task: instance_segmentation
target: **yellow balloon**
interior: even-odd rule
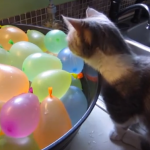
[[[21,41],[28,41],[28,38],[25,32],[22,30],[16,27],[12,26],[8,27],[5,27],[0,29],[0,45],[2,45],[2,46],[5,50],[9,50],[10,49],[12,45],[10,44],[9,43],[10,39],[11,40],[15,43]]]
[[[1,26],[0,24],[0,28],[11,27],[13,26],[11,25],[5,25]]]
[[[34,78],[32,82],[31,86],[33,89],[33,93],[38,96],[38,97],[41,103],[48,94],[47,88],[48,89],[50,87],[54,88],[53,89],[53,95],[59,98],[60,98],[66,93],[69,88],[71,84],[72,78],[71,74],[65,71],[60,69],[55,69],[57,70],[52,70],[46,71],[42,73],[41,73]]]
[[[27,76],[20,70],[14,67],[2,64],[0,64],[0,101],[4,101],[5,102],[7,101],[13,97],[23,93],[28,93],[29,87],[29,82]]]
[[[22,70],[22,65],[25,59],[30,55],[34,53],[43,53],[43,51],[36,45],[30,42],[23,41],[19,41],[21,42],[18,42],[14,44],[13,45],[10,49],[9,53],[10,55],[10,63],[11,65],[16,67]]]
[[[33,43],[40,47],[45,53],[47,50],[44,43],[44,39],[45,35],[42,33],[38,31],[34,30],[28,30],[27,33],[27,37],[28,35],[29,42]]]
[[[35,141],[32,136],[27,137],[23,138],[11,138],[4,135],[0,137],[0,150],[40,150],[40,149]]]
[[[56,69],[62,69],[62,64],[59,58],[56,57],[46,53],[34,53],[36,54],[32,54],[27,57],[24,61],[22,67],[23,72],[25,73],[30,81],[34,81],[32,80],[39,74],[45,71]]]
[[[33,133],[35,141],[36,141],[41,149],[42,149],[51,144],[62,136],[72,128],[72,126],[71,121],[63,103],[57,98],[51,95],[51,93],[50,92],[50,96],[46,97],[44,101],[41,104],[41,109],[40,122],[37,128]]]

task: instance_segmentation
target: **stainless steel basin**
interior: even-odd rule
[[[131,39],[136,41],[149,47],[150,47],[150,30],[148,30],[146,29],[147,23],[147,21],[144,22],[139,24],[129,29],[125,32],[124,31],[125,36],[126,36]]]

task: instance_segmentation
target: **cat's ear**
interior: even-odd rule
[[[68,17],[66,17],[62,15],[61,15],[66,26],[67,26],[68,30],[72,30],[70,29],[73,28],[73,27],[67,18]]]
[[[86,16],[87,18],[92,17],[96,17],[101,15],[101,13],[92,8],[88,7],[86,10]]]
[[[81,33],[84,38],[86,42],[90,44],[91,42],[91,32],[87,29],[86,28],[87,23],[83,20],[81,19],[75,19],[62,16],[65,24],[68,26],[68,29],[74,28],[77,32],[80,37]]]
[[[82,28],[82,21],[80,19],[76,19],[62,16],[65,24],[67,25],[68,29],[71,29],[73,27],[76,31],[80,32]]]

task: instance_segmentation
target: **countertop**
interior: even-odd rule
[[[136,149],[132,147],[121,142],[115,142],[110,141],[109,136],[109,132],[113,126],[113,124],[108,114],[100,108],[97,106],[96,105],[92,112],[88,118],[81,127],[78,133],[74,139],[66,150],[136,150]]]

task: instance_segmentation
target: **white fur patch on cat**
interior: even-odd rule
[[[108,56],[105,55],[102,51],[98,50],[97,51],[90,59],[85,59],[85,62],[91,66],[92,66],[103,75],[104,78],[110,83],[111,83],[116,80],[119,79],[125,75],[129,74],[134,68],[132,59],[133,59],[131,55],[124,54],[120,54]]]

